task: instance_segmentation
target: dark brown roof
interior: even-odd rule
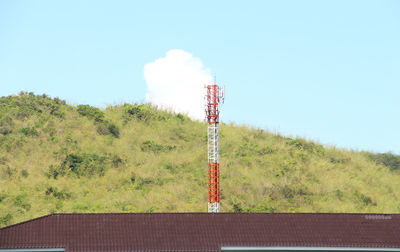
[[[359,247],[382,248],[400,248],[400,215],[354,214],[247,214],[225,213],[214,214],[202,213],[158,213],[154,214],[54,214],[42,217],[0,229],[0,248],[66,248],[66,251],[220,251],[222,246],[300,246],[323,247]]]

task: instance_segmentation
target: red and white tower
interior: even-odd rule
[[[220,104],[224,102],[224,88],[220,88],[214,80],[214,84],[206,86],[206,119],[208,123],[208,212],[213,213],[218,213],[220,210],[220,199],[219,176],[219,161],[218,138],[219,111]]]

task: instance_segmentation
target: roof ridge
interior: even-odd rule
[[[358,213],[354,212],[350,213],[341,213],[321,212],[317,213],[311,212],[298,212],[294,213],[290,212],[281,212],[277,213],[277,212],[272,213],[266,212],[221,212],[217,213],[199,212],[153,212],[149,213],[143,212],[98,212],[76,213],[71,213],[65,212],[63,213],[55,213],[47,215],[45,216],[54,215],[83,215],[110,214],[135,214],[144,215],[171,214],[213,214],[217,215],[224,214],[239,214],[243,215],[247,214],[251,215],[253,214],[257,214],[288,215],[302,215],[306,214],[317,215],[400,215],[400,213]]]
[[[389,215],[400,216],[400,213],[309,213],[292,213],[288,212],[280,213],[271,213],[259,212],[251,213],[247,212],[243,213],[223,212],[218,213],[198,212],[162,212],[152,213],[118,212],[111,213],[104,212],[106,213],[53,213],[42,216],[10,225],[0,228],[0,231],[8,228],[16,226],[35,221],[41,219],[53,216],[80,215],[188,215],[186,214],[193,215],[254,215],[258,214],[269,215],[315,215],[313,216],[320,215],[327,215],[336,216],[340,215],[344,216],[349,215],[361,216],[365,215],[382,216],[382,215],[387,216]]]

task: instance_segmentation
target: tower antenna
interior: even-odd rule
[[[208,213],[218,213],[220,210],[220,195],[219,172],[219,148],[218,150],[219,142],[218,130],[219,118],[219,111],[220,104],[224,102],[224,88],[220,88],[216,83],[216,76],[214,76],[214,84],[208,85],[206,87],[206,119],[208,123]]]

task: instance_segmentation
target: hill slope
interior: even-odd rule
[[[184,115],[170,113],[145,104],[111,106],[103,111],[87,105],[71,106],[59,99],[51,99],[45,95],[36,96],[31,93],[21,93],[19,96],[0,97],[0,226],[6,225],[54,212],[206,212],[207,200],[207,173],[206,124],[191,120]],[[293,139],[269,133],[265,131],[241,126],[221,124],[220,131],[222,211],[281,212],[400,212],[400,175],[396,169],[399,165],[399,157],[389,154],[377,154],[347,151],[333,148],[327,148],[313,142],[300,139]]]

